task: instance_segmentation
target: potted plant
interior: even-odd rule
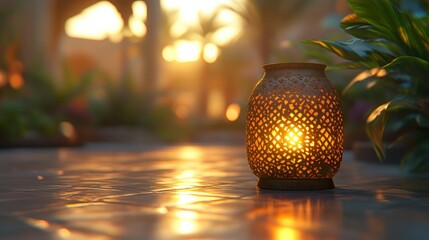
[[[406,169],[413,172],[429,171],[429,31],[429,19],[427,14],[422,14],[418,17],[402,10],[393,1],[385,0],[347,0],[349,5],[353,12],[344,18],[341,23],[341,28],[355,38],[344,42],[337,42],[325,40],[307,40],[303,43],[319,46],[334,53],[347,61],[333,67],[337,68],[362,70],[359,74],[349,82],[344,91],[360,87],[365,91],[371,91],[375,95],[382,96],[381,101],[368,116],[366,122],[366,131],[379,158],[384,160],[386,156],[386,147],[383,142],[383,135],[390,133],[394,140],[388,147],[396,146],[405,144],[407,146],[401,164]]]

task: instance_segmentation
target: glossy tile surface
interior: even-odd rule
[[[339,174],[334,178],[337,188],[333,190],[293,192],[260,190],[256,188],[257,178],[249,171],[244,146],[157,146],[153,147],[119,144],[95,144],[82,148],[33,150],[1,150],[0,158],[0,239],[310,239],[429,239],[429,178],[412,176],[400,172],[397,166],[364,163],[353,160],[351,153],[346,152]]]

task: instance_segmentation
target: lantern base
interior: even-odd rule
[[[332,178],[310,179],[269,179],[261,178],[258,182],[258,187],[265,189],[288,190],[314,190],[331,189],[335,188]]]

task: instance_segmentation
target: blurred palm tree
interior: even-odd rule
[[[214,32],[220,28],[220,27],[216,22],[217,15],[219,14],[220,10],[216,10],[213,14],[207,15],[199,14],[198,22],[193,32],[199,37],[203,47],[200,53],[200,57],[201,67],[199,81],[199,97],[198,95],[199,103],[199,112],[201,116],[207,116],[208,99],[210,83],[210,64],[204,58],[204,47],[207,44],[212,43],[211,38],[210,38]]]
[[[218,20],[221,11],[226,9],[225,6],[221,6],[210,13],[205,13],[199,12],[197,20],[194,25],[190,26],[184,33],[175,39],[172,37],[171,42],[178,40],[184,39],[192,41],[197,41],[202,45],[199,58],[201,68],[200,69],[198,88],[198,102],[197,109],[199,117],[206,118],[208,111],[208,97],[210,92],[211,70],[212,61],[207,61],[204,56],[205,52],[205,46],[214,45],[221,51],[223,44],[216,43],[216,40],[212,38],[218,30],[229,26],[227,24]],[[237,38],[234,38],[224,45],[229,44]],[[173,15],[172,19],[174,19]]]

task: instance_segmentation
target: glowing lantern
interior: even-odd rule
[[[260,188],[297,190],[304,189],[327,189],[334,188],[332,178],[338,170],[342,159],[343,143],[343,127],[342,112],[338,96],[334,88],[324,74],[325,65],[309,63],[278,63],[264,66],[265,73],[262,79],[258,82],[249,99],[247,110],[246,133],[246,145],[249,165],[255,175],[259,177],[258,185]]]

